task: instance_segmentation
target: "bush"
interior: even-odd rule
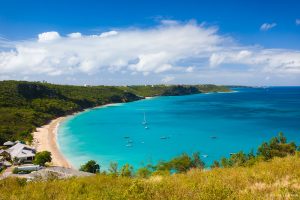
[[[108,170],[110,175],[114,176],[118,176],[118,163],[114,162],[112,162],[111,161],[110,166]]]
[[[263,157],[266,160],[272,159],[274,157],[284,157],[288,155],[294,155],[296,151],[297,147],[294,142],[288,143],[286,138],[281,131],[278,136],[279,137],[275,137],[270,140],[269,143],[266,142],[261,145],[258,149],[258,155]]]
[[[45,151],[41,151],[43,152],[38,152],[35,156],[35,158],[33,162],[34,164],[42,166],[45,166],[46,161],[47,162],[51,162],[52,160],[51,156],[51,152]]]
[[[15,167],[12,172],[14,174],[28,174],[32,172],[31,170],[20,170],[16,167]]]
[[[148,178],[151,174],[152,173],[151,170],[150,170],[146,167],[142,167],[141,169],[140,167],[136,173],[136,176],[140,178]]]
[[[95,162],[97,161],[91,160],[89,161],[85,164],[80,167],[80,171],[82,171],[92,173],[99,173],[100,171],[100,165]]]
[[[127,163],[128,164],[126,164],[121,168],[121,172],[120,175],[124,177],[132,177],[133,175],[133,167]]]

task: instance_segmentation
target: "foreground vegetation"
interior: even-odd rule
[[[142,99],[146,96],[171,95],[179,95],[194,94],[204,92],[225,92],[230,90],[226,87],[211,85],[197,85],[193,86],[183,85],[164,86],[166,85],[146,86],[86,86],[56,85],[47,83],[18,81],[0,81],[0,144],[8,140],[32,141],[32,137],[31,133],[38,127],[45,124],[52,119],[85,109],[110,103],[130,102]]]
[[[185,173],[193,169],[199,169],[201,170],[205,168],[205,163],[201,159],[200,152],[195,152],[190,156],[185,153],[176,157],[175,157],[168,161],[160,161],[155,165],[149,164],[144,167],[137,169],[135,173],[131,165],[127,164],[121,167],[120,172],[118,169],[118,164],[114,162],[111,163],[108,171],[100,171],[100,165],[93,160],[88,161],[87,163],[81,166],[80,170],[85,172],[96,173],[108,174],[112,176],[123,176],[134,177],[147,178],[154,175],[168,175],[176,173]],[[267,161],[275,157],[279,157],[294,156],[297,151],[297,145],[293,142],[287,142],[287,139],[281,131],[277,137],[273,137],[269,142],[265,142],[261,145],[260,145],[255,153],[252,151],[246,154],[242,151],[235,153],[231,154],[228,158],[224,157],[219,161],[214,161],[210,168],[217,168],[224,167],[222,168],[239,167],[250,167],[254,165],[258,162]]]
[[[93,177],[77,178],[62,180],[54,180],[39,182],[33,182],[27,183],[23,180],[17,179],[7,179],[0,181],[0,199],[6,200],[13,199],[80,199],[107,199],[111,200],[116,199],[183,199],[189,200],[198,199],[216,200],[233,199],[300,199],[300,158],[296,155],[283,158],[274,158],[267,162],[258,162],[250,167],[241,167],[217,168],[209,171],[205,171],[198,169],[194,169],[182,174],[175,174],[168,176],[153,176],[147,179],[137,178],[132,178],[121,176],[117,177],[99,174]]]

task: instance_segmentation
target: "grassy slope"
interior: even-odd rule
[[[198,199],[221,199],[300,199],[300,160],[298,156],[290,156],[283,158],[276,158],[268,162],[260,162],[251,167],[220,168],[207,171],[192,170],[185,174],[179,174],[163,177],[152,177],[149,179],[127,178],[123,177],[116,178],[105,175],[98,175],[93,177],[77,178],[66,180],[56,180],[44,182],[26,183],[22,181],[14,179],[8,179],[0,181],[0,199],[100,199],[185,199],[189,200]]]

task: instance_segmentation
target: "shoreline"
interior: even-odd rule
[[[50,163],[54,166],[58,166],[68,168],[74,168],[64,156],[60,150],[58,146],[57,140],[58,130],[59,124],[67,118],[69,116],[63,116],[65,117],[60,117],[52,120],[47,124],[41,127],[38,127],[36,131],[32,133],[33,135],[33,145],[37,152],[46,151],[47,151],[51,152],[52,162]]]
[[[91,108],[84,109],[83,111],[73,113],[73,114],[60,117],[57,118],[52,120],[47,124],[40,127],[37,127],[35,132],[32,133],[33,137],[33,141],[32,145],[36,150],[37,152],[46,151],[52,152],[51,153],[52,160],[51,163],[52,166],[56,166],[75,169],[65,156],[63,154],[59,148],[57,140],[58,132],[58,130],[60,123],[67,119],[69,117],[80,114],[93,109],[102,108],[110,106],[114,106],[119,103],[111,103],[99,106],[98,106]]]

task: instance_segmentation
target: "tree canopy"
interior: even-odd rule
[[[51,162],[52,160],[51,156],[51,152],[45,151],[40,152],[36,153],[33,163],[41,166],[46,166],[44,165],[48,162]]]
[[[80,167],[80,171],[88,172],[92,173],[96,173],[100,172],[100,165],[95,162],[97,161],[91,160],[89,161],[85,164]]]

